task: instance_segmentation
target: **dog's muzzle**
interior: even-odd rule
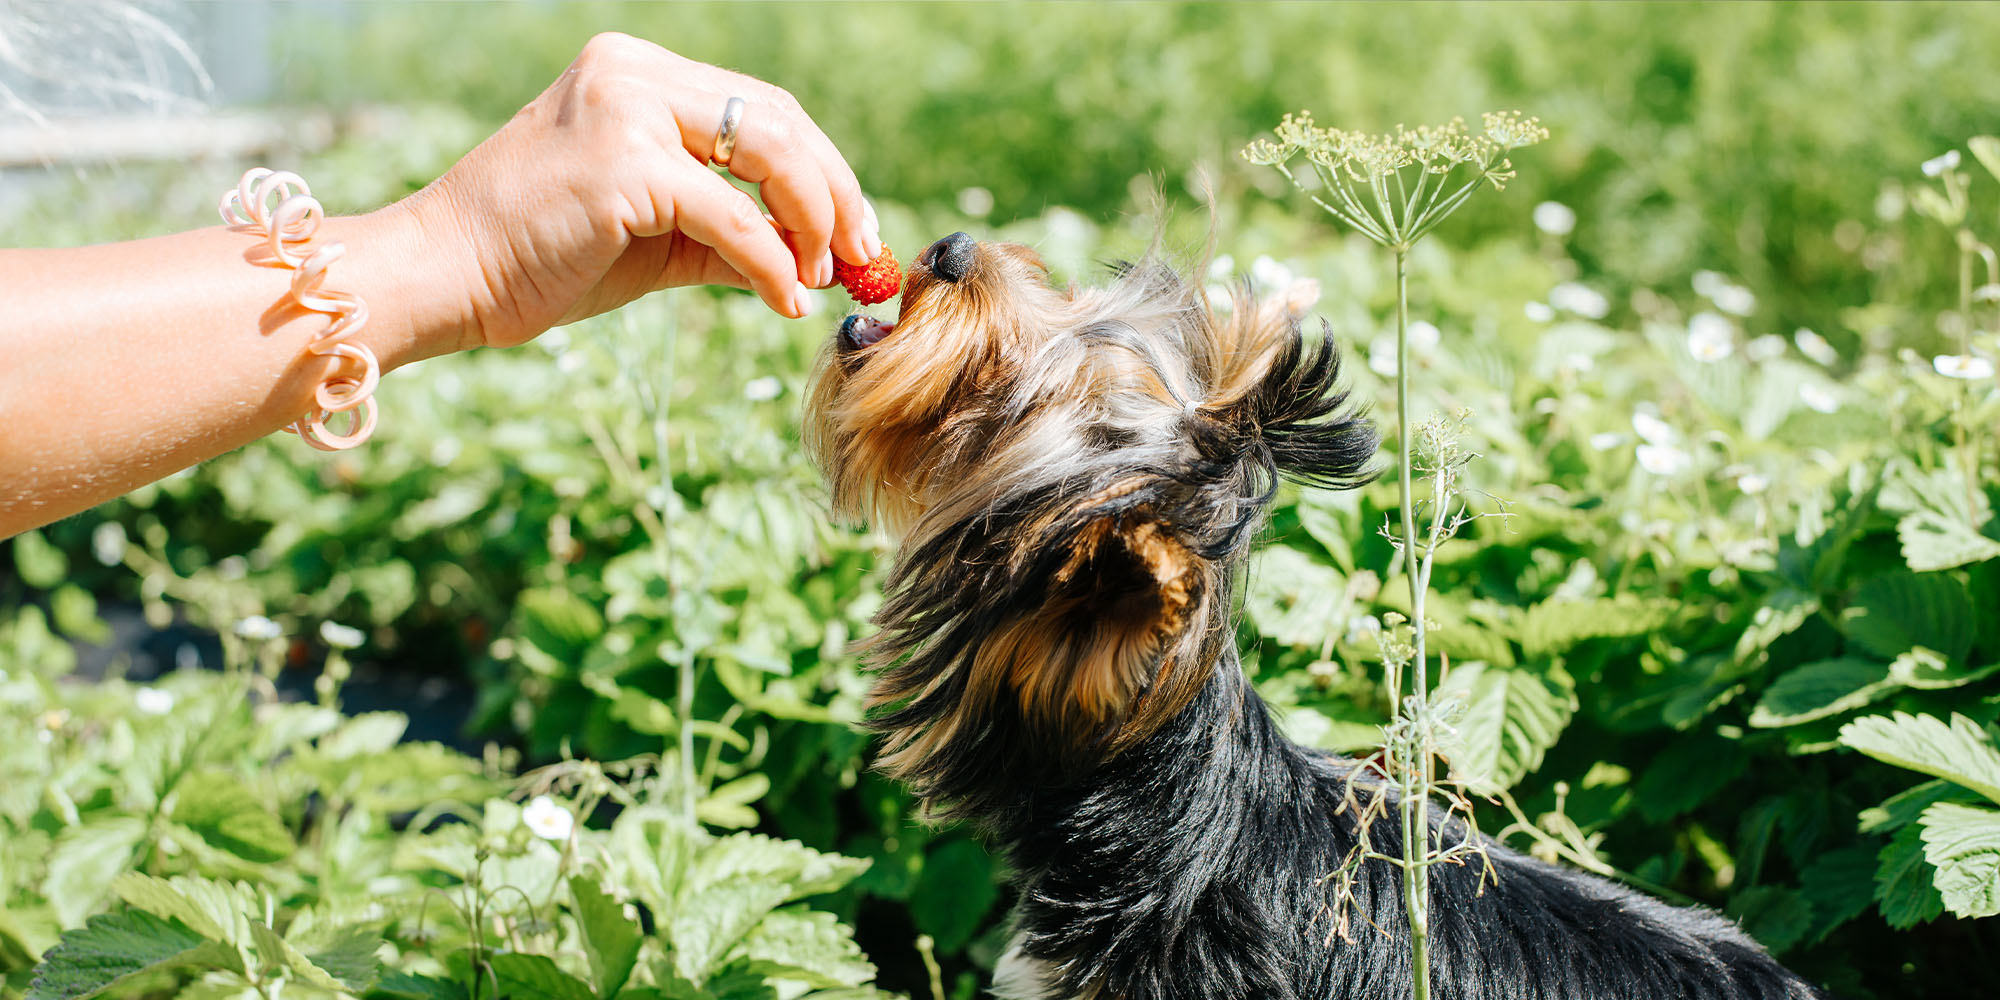
[[[841,348],[845,351],[856,351],[875,344],[892,332],[896,324],[881,321],[865,314],[855,314],[846,318],[841,325],[839,335]]]

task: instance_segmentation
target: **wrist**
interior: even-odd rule
[[[371,319],[359,336],[377,355],[385,371],[428,358],[455,352],[472,343],[472,308],[464,273],[471,256],[469,240],[448,225],[440,225],[425,208],[423,192],[364,215],[328,218],[316,243],[337,241],[347,244],[346,255],[333,267],[328,285],[358,295],[367,303]]]

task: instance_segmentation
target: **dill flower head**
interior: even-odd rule
[[[1517,175],[1507,155],[1512,150],[1540,142],[1550,134],[1537,118],[1510,111],[1483,114],[1480,133],[1474,135],[1461,117],[1439,125],[1397,126],[1393,132],[1377,134],[1319,126],[1308,110],[1286,115],[1273,130],[1275,138],[1252,141],[1240,153],[1249,162],[1274,167],[1300,187],[1309,191],[1289,165],[1302,156],[1327,194],[1312,193],[1316,203],[1381,244],[1406,249],[1485,183],[1499,188]],[[1456,180],[1450,176],[1463,168],[1469,176]]]

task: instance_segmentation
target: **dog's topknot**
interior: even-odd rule
[[[1281,303],[1259,303],[1244,290],[1226,312],[1213,311],[1198,285],[1156,258],[1120,266],[1102,287],[1057,289],[1033,250],[1017,245],[976,243],[959,233],[928,248],[909,269],[898,323],[851,319],[821,361],[808,407],[808,440],[832,487],[837,511],[876,520],[904,535],[868,652],[882,672],[873,695],[875,725],[891,733],[885,765],[932,801],[974,814],[1004,806],[996,772],[1030,782],[1071,776],[1138,742],[1179,711],[1201,690],[1228,641],[1231,576],[1266,514],[1280,474],[1328,487],[1366,482],[1377,436],[1340,392],[1338,356],[1330,337],[1307,343],[1296,316]]]

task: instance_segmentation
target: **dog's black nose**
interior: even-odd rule
[[[919,255],[917,263],[927,266],[933,275],[947,282],[956,283],[963,279],[970,269],[976,252],[976,241],[964,232],[956,232],[937,241]]]

